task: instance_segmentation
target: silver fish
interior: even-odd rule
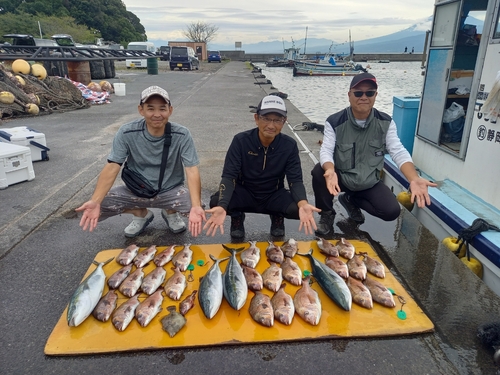
[[[318,325],[321,317],[322,311],[321,301],[320,300],[318,294],[315,290],[311,288],[309,281],[310,281],[310,276],[307,276],[303,281],[302,286],[295,294],[293,301],[294,301],[294,306],[297,313],[303,320],[312,325]]]
[[[281,265],[282,271],[283,280],[284,279],[292,284],[292,285],[299,286],[302,284],[302,272],[297,263],[287,256]]]
[[[350,276],[362,281],[366,279],[367,270],[366,265],[361,259],[361,255],[357,254],[356,254],[349,260],[348,260],[347,264]]]
[[[347,280],[347,285],[352,295],[353,302],[359,305],[368,309],[373,309],[373,303],[371,294],[367,287],[360,281],[350,276]]]
[[[347,259],[352,259],[355,253],[355,249],[353,245],[347,240],[345,238],[341,238],[336,245],[338,249],[339,253],[339,255]]]
[[[252,297],[249,308],[249,313],[253,320],[262,325],[268,327],[272,327],[274,323],[274,314],[270,299],[267,295],[259,291],[256,291],[254,296]]]
[[[172,259],[175,252],[175,247],[178,245],[172,245],[163,251],[159,253],[154,257],[153,261],[157,267],[161,267],[168,263]]]
[[[181,301],[179,305],[179,309],[180,313],[184,316],[190,310],[194,307],[194,303],[197,292],[197,290],[194,290],[193,292],[182,301]]]
[[[262,290],[263,286],[263,281],[262,277],[258,271],[253,268],[247,266],[242,263],[241,266],[247,283],[248,287],[251,291],[255,291]]]
[[[137,294],[125,302],[121,305],[113,312],[111,320],[114,327],[119,331],[124,331],[128,326],[133,319],[135,314],[135,311],[140,302],[138,299],[139,294]]]
[[[298,250],[298,245],[297,241],[292,238],[291,238],[285,242],[281,245],[281,249],[283,252],[285,257],[289,257],[290,258],[294,257]]]
[[[295,311],[293,299],[290,295],[285,292],[286,283],[283,283],[278,291],[273,296],[271,299],[271,304],[273,308],[274,314],[275,319],[282,323],[282,324],[289,325],[292,323]]]
[[[139,248],[136,244],[132,244],[122,250],[118,256],[116,258],[116,262],[124,266],[131,264],[134,259],[137,255],[139,250]]]
[[[152,245],[145,250],[139,253],[136,257],[134,261],[134,265],[138,268],[140,268],[146,266],[154,257],[157,251],[156,246]]]
[[[270,265],[262,274],[263,281],[263,285],[270,290],[274,292],[278,291],[283,281],[282,273],[282,269],[275,263],[268,260]]]
[[[366,266],[368,272],[380,278],[385,278],[385,269],[383,264],[377,260],[371,257],[365,252],[361,253],[360,254],[364,256],[363,261]]]
[[[339,257],[339,251],[337,247],[330,242],[320,237],[317,237],[317,241],[318,249],[319,247],[321,253],[335,257]]]
[[[112,275],[109,277],[107,283],[110,289],[117,289],[130,273],[132,269],[133,265],[132,262],[130,265],[124,266],[117,271]]]
[[[233,249],[223,245],[221,246],[232,254],[230,258],[224,273],[222,276],[223,282],[223,295],[231,307],[236,310],[240,310],[246,302],[248,293],[248,288],[244,274],[242,269],[236,258],[236,253],[243,249]]]
[[[282,264],[281,263],[283,262],[284,258],[284,254],[280,247],[276,245],[273,242],[269,241],[269,245],[266,250],[266,255],[268,259],[276,263]]]
[[[117,302],[118,296],[115,290],[109,290],[107,294],[102,297],[99,302],[93,310],[92,315],[98,320],[102,322],[108,321],[112,313],[117,306]]]
[[[163,300],[162,290],[160,289],[148,297],[138,305],[135,311],[135,316],[137,320],[142,327],[146,327],[151,321],[162,309],[161,307]]]
[[[129,274],[125,280],[120,284],[119,289],[120,292],[127,297],[131,297],[135,295],[139,289],[142,283],[144,277],[144,273],[142,268],[137,268],[133,273]]]
[[[106,276],[103,270],[103,266],[109,263],[114,258],[112,258],[104,262],[98,263],[94,260],[93,262],[97,267],[86,279],[82,281],[75,291],[69,303],[67,313],[67,321],[69,326],[78,326],[90,315],[98,303],[102,295],[104,289]]]
[[[166,270],[162,267],[156,267],[154,270],[144,277],[141,286],[141,290],[148,295],[151,295],[158,289],[165,279],[166,275]]]
[[[182,295],[184,291],[187,286],[186,276],[180,271],[179,267],[173,268],[174,274],[169,278],[167,280],[164,287],[165,292],[167,296],[173,300],[178,301]]]
[[[251,268],[255,268],[260,260],[260,256],[261,252],[260,248],[256,246],[257,241],[249,241],[249,242],[251,246],[240,253],[241,262],[246,266]]]
[[[209,270],[201,280],[199,288],[198,299],[202,310],[204,314],[208,319],[212,319],[217,313],[220,307],[223,297],[223,288],[222,273],[219,266],[219,263],[225,260],[229,259],[229,257],[221,259],[217,259],[210,253],[210,257],[214,262],[214,263]]]
[[[190,248],[190,244],[186,244],[183,249],[174,255],[172,259],[172,263],[175,267],[179,267],[180,272],[185,272],[192,260],[193,251]]]
[[[346,263],[345,263],[339,258],[335,256],[327,256],[325,260],[325,264],[334,271],[341,277],[346,280],[349,276],[349,273],[348,268]]]
[[[374,301],[387,307],[395,307],[396,305],[393,297],[391,292],[382,284],[378,281],[372,278],[367,277],[364,282],[365,286],[369,289],[372,296],[373,301]]]
[[[163,330],[167,332],[171,338],[173,337],[183,328],[187,321],[185,317],[181,314],[177,312],[175,306],[170,306],[166,308],[169,312],[169,314],[163,317],[161,320]]]

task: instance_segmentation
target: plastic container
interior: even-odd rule
[[[120,96],[125,96],[126,94],[126,84],[124,83],[114,83],[113,85],[114,87],[115,95]]]
[[[50,150],[47,146],[45,135],[37,130],[25,126],[0,129],[0,139],[9,143],[27,147],[31,150],[31,161],[49,160],[48,151]]]
[[[0,189],[4,189],[11,185],[21,182],[33,180],[35,177],[31,157],[31,152],[28,147],[15,145],[10,143],[0,142]]]
[[[402,143],[411,155],[412,154],[417,121],[419,104],[420,104],[420,97],[407,96],[403,97],[395,97],[393,99],[393,120],[395,121],[397,129],[397,133]]]

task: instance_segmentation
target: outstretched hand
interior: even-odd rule
[[[337,196],[341,191],[338,181],[338,177],[335,171],[336,170],[332,168],[328,168],[323,175],[325,179],[326,185],[328,190],[332,195]]]
[[[416,201],[418,207],[421,208],[425,207],[425,205],[430,205],[431,201],[430,197],[428,193],[428,187],[436,187],[437,184],[426,179],[420,177],[410,182],[410,186],[409,188],[411,192],[411,202],[413,203]]]
[[[221,206],[216,206],[208,210],[205,210],[205,213],[211,214],[210,218],[206,222],[202,230],[207,230],[206,234],[209,236],[212,235],[213,237],[217,233],[217,229],[220,229],[220,233],[224,235],[224,229],[223,227],[226,216],[226,211]]]
[[[203,221],[207,221],[206,220],[205,212],[201,206],[197,206],[191,208],[189,216],[189,232],[190,230],[192,237],[196,237],[201,233],[202,229],[202,225]]]
[[[100,214],[100,204],[90,200],[85,203],[81,206],[75,209],[76,212],[84,211],[79,225],[84,231],[88,228],[90,233],[96,228]]]
[[[305,234],[309,235],[309,234],[313,235],[315,230],[317,230],[317,226],[314,217],[314,212],[320,212],[322,210],[308,203],[299,207],[299,216],[300,222],[299,231],[301,231],[303,227]]]

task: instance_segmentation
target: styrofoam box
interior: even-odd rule
[[[11,128],[0,128],[0,140],[4,140],[4,142],[9,142],[16,145],[29,147],[31,151],[31,157],[32,161],[47,160],[49,159],[47,152],[51,149],[47,147],[45,135],[37,130],[24,126]]]
[[[0,142],[0,189],[5,189],[10,185],[24,181],[29,181],[35,178],[31,156],[31,152],[28,147],[15,145],[10,143]]]

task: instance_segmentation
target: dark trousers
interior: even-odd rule
[[[394,220],[399,216],[401,208],[396,198],[390,189],[380,181],[371,188],[359,191],[351,191],[343,185],[339,177],[339,184],[341,191],[346,193],[349,197],[350,202],[368,213],[385,221],[390,221]],[[312,184],[315,197],[315,206],[325,211],[331,211],[335,213],[333,206],[333,196],[327,188],[323,169],[318,162],[311,172],[312,178]]]

